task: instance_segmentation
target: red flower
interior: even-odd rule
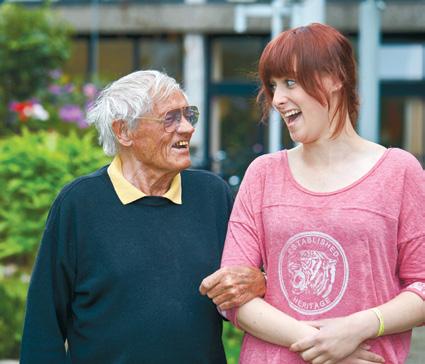
[[[10,105],[10,109],[18,114],[18,117],[21,122],[26,122],[31,115],[32,111],[33,103],[32,101],[25,101],[21,102],[14,102]]]

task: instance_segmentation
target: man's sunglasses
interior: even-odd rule
[[[163,123],[165,131],[170,133],[175,131],[179,126],[182,120],[182,116],[193,126],[195,126],[198,120],[199,116],[199,111],[197,106],[188,106],[184,107],[167,111],[164,116],[160,118],[146,117],[141,117],[141,119],[144,119],[158,121]]]

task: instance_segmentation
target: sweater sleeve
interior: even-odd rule
[[[399,223],[398,236],[399,234],[398,248],[399,252],[398,265],[399,275],[403,289],[403,291],[410,291],[415,293],[425,300],[425,207],[425,175],[423,170],[419,163],[415,160],[408,160],[406,163],[406,169],[404,177],[404,185],[403,196],[400,209]]]
[[[263,264],[262,243],[262,235],[260,225],[260,209],[255,207],[259,202],[259,197],[262,193],[261,188],[261,174],[254,162],[248,169],[242,182],[238,193],[236,197],[235,202],[230,218],[222,259],[221,267],[241,265],[255,267],[261,267]],[[237,316],[237,308],[235,308],[224,312],[225,317],[231,321],[236,326],[238,326],[236,318]],[[251,191],[255,191],[254,195]]]
[[[71,317],[71,301],[73,288],[74,270],[73,254],[69,238],[74,235],[68,229],[72,224],[61,206],[60,198],[58,198],[51,208],[32,274],[28,293],[24,328],[21,349],[21,364],[56,363],[68,363],[64,342],[67,338],[67,324]]]

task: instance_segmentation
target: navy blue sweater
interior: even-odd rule
[[[213,302],[198,293],[198,287],[202,279],[216,270],[219,266],[232,200],[228,187],[221,179],[210,173],[201,171],[182,171],[182,205],[177,205],[162,197],[144,197],[125,206],[119,201],[105,167],[90,175],[77,179],[62,190],[51,208],[30,284],[21,353],[21,364],[74,363],[88,364],[123,363],[226,363],[221,339],[222,323]],[[68,341],[68,353],[64,348],[64,340]]]

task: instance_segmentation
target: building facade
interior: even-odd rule
[[[260,123],[261,115],[255,99],[258,86],[255,74],[258,59],[273,30],[272,19],[258,8],[244,18],[243,33],[239,31],[241,18],[236,15],[242,7],[260,6],[273,8],[278,3],[283,8],[280,27],[286,27],[316,20],[323,21],[337,28],[351,39],[358,54],[362,52],[364,40],[377,35],[375,73],[377,89],[376,100],[377,109],[375,117],[366,111],[362,116],[362,126],[376,128],[376,141],[386,146],[401,147],[415,154],[423,163],[425,152],[425,1],[326,0],[246,1],[242,5],[239,0],[126,0],[58,0],[53,2],[53,9],[74,27],[75,32],[72,55],[65,71],[72,76],[89,78],[96,77],[103,81],[115,79],[134,70],[151,68],[163,70],[183,84],[192,103],[200,106],[201,120],[193,141],[193,158],[196,167],[210,169],[221,174],[232,184],[237,186],[249,162],[258,155],[269,151],[272,137],[276,138],[276,133],[269,133],[268,126]],[[362,9],[368,3],[377,8],[374,18],[362,18]],[[278,135],[280,147],[288,147],[292,145],[287,132],[283,129]],[[361,97],[367,103],[371,97],[367,86]],[[368,66],[370,58],[363,62]]]

